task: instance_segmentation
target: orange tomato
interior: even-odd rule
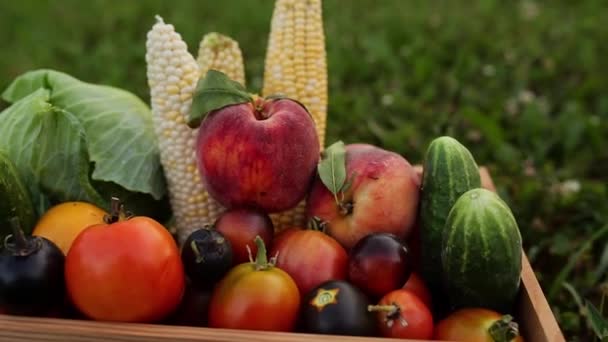
[[[523,338],[519,336],[517,324],[513,321],[511,316],[502,314],[495,311],[482,308],[464,308],[452,313],[437,324],[434,338],[441,340],[472,342],[491,342],[501,338],[506,340],[506,336],[510,337],[509,341],[516,342],[524,342]]]
[[[78,201],[60,203],[52,207],[43,215],[37,223],[33,231],[32,235],[44,237],[55,243],[62,251],[66,256],[75,238],[86,228],[93,225],[104,223],[104,217],[108,212],[90,203]]]

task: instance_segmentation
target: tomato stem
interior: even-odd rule
[[[13,235],[13,239],[15,240],[15,244],[17,248],[17,249],[22,250],[27,249],[28,246],[27,241],[24,234],[22,229],[21,228],[19,220],[17,217],[13,217],[10,219],[10,223]]]
[[[201,254],[197,244],[195,240],[192,240],[190,246],[196,258],[195,261],[196,264],[200,263],[204,261],[204,258],[202,254]]]
[[[401,310],[399,306],[395,303],[389,305],[368,305],[368,311],[373,312],[386,312],[386,317],[384,321],[387,327],[391,328],[394,324],[395,320],[398,320],[402,327],[407,327],[408,323],[405,319],[401,314]]]
[[[254,240],[256,244],[257,250],[257,252],[255,262],[255,269],[258,270],[263,270],[271,267],[272,266],[268,261],[266,248],[263,240],[258,234]]]
[[[21,227],[18,217],[12,217],[10,220],[11,230],[12,228],[12,234],[6,236],[4,240],[4,247],[10,250],[17,255],[26,256],[32,253],[37,250],[40,246],[40,242],[41,242],[39,238],[30,239],[28,240],[25,236]],[[8,243],[8,241],[11,237],[14,241],[14,245]]]
[[[512,315],[505,315],[500,319],[493,323],[488,330],[488,332],[492,338],[494,342],[509,342],[519,335],[519,331],[518,324],[514,321]]]
[[[307,229],[312,230],[319,231],[325,233],[326,231],[327,226],[327,222],[316,216],[312,216],[308,222]]]
[[[119,198],[115,197],[111,197],[110,208],[111,206],[110,214],[104,216],[104,222],[107,224],[112,224],[121,221],[129,219],[131,216],[131,214],[125,212],[123,203],[121,202]]]

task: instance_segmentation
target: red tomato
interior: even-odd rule
[[[121,219],[111,223],[91,226],[80,233],[74,241],[66,258],[65,272],[66,284],[70,299],[79,310],[91,319],[109,321],[140,322],[151,322],[163,319],[179,305],[185,286],[185,276],[177,245],[168,231],[159,222],[147,217],[134,217],[129,219]]]
[[[418,298],[422,300],[428,308],[432,308],[432,297],[430,292],[423,280],[416,272],[412,273],[407,281],[402,288],[410,291],[415,294]]]
[[[217,285],[212,294],[209,312],[209,327],[220,328],[281,331],[292,331],[295,327],[300,305],[300,295],[296,284],[292,278],[284,271],[267,262],[266,257],[266,251],[262,239],[257,236],[256,241],[258,253],[255,262],[242,263],[231,270]]]
[[[433,335],[433,319],[432,314],[428,307],[414,294],[408,290],[400,289],[388,293],[383,297],[377,305],[369,308],[372,311],[377,311],[377,321],[379,330],[383,337],[397,338],[420,339],[431,339]]]
[[[344,249],[336,240],[322,232],[314,230],[303,230],[295,228],[290,228],[278,234],[273,244],[270,256],[278,256],[276,260],[276,266],[285,271],[294,279],[302,296],[306,295],[310,291],[322,283],[329,280],[342,280],[346,278],[348,255]]]
[[[510,316],[501,314],[494,311],[481,308],[465,308],[457,311],[451,314],[437,324],[434,339],[455,341],[478,342],[492,342],[504,339],[505,333],[511,336],[510,342],[524,342],[523,338],[518,335],[518,330],[517,325]],[[492,337],[495,333],[497,338]]]

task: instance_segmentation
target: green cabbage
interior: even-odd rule
[[[144,102],[133,94],[124,90],[108,86],[85,83],[66,74],[52,70],[36,70],[22,75],[15,79],[3,93],[1,98],[12,104],[0,113],[0,146],[14,162],[28,184],[40,215],[50,204],[78,200],[87,201],[109,210],[110,196],[120,197],[135,214],[154,214],[159,217],[167,214],[168,204],[166,193],[166,183],[162,168],[150,110]]]

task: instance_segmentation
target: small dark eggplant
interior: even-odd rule
[[[232,266],[233,258],[232,248],[229,240],[221,233],[213,229],[206,227],[192,232],[188,237],[184,243],[181,252],[181,258],[184,265],[184,269],[187,276],[194,286],[201,287],[208,287],[212,286],[223,277]]]
[[[34,316],[45,316],[60,307],[64,302],[66,294],[64,275],[65,257],[60,248],[48,239],[35,236],[25,236],[17,219],[11,219],[13,234],[6,236],[3,247],[0,253],[0,310],[8,314]]]
[[[319,334],[345,335],[358,336],[372,336],[376,334],[376,324],[374,314],[366,310],[371,303],[369,298],[359,289],[346,281],[340,280],[331,280],[321,284],[306,295],[304,300],[300,319],[300,328],[303,332]]]

